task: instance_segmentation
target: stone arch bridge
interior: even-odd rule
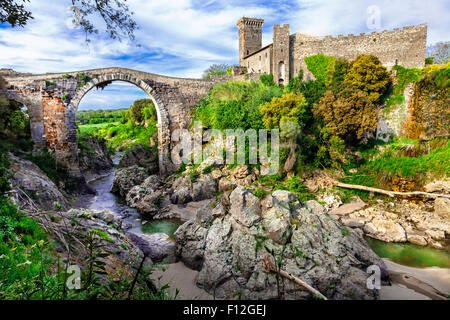
[[[74,175],[81,175],[78,164],[78,152],[76,114],[80,102],[84,95],[93,88],[102,89],[113,81],[124,81],[134,84],[146,92],[154,102],[157,111],[158,129],[159,166],[161,175],[172,171],[176,168],[170,160],[171,142],[171,132],[176,129],[189,127],[191,119],[189,110],[219,81],[224,81],[224,78],[212,80],[198,79],[177,78],[122,68],[104,68],[64,73],[50,73],[38,75],[19,73],[9,70],[1,70],[0,74],[4,77],[7,83],[7,97],[23,104],[28,108],[30,118],[31,134],[35,144],[35,150],[44,149],[53,150],[57,159],[68,166]]]

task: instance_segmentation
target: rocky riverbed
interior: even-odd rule
[[[357,197],[347,204],[340,203],[333,195],[322,194],[321,203],[314,201],[299,202],[295,194],[280,190],[267,190],[267,195],[259,198],[254,195],[259,172],[244,166],[229,169],[210,161],[195,169],[190,168],[180,175],[162,179],[147,168],[138,165],[122,166],[91,175],[90,185],[98,194],[80,197],[77,206],[85,208],[66,212],[68,217],[81,219],[85,229],[98,228],[129,245],[141,258],[143,252],[150,252],[149,266],[162,261],[171,263],[162,278],[164,283],[182,287],[184,297],[200,297],[266,299],[270,298],[307,299],[313,297],[310,292],[288,280],[283,280],[281,286],[274,273],[265,269],[262,261],[267,257],[280,260],[282,269],[305,281],[331,299],[420,298],[439,298],[449,293],[447,286],[435,286],[439,282],[448,283],[448,268],[430,269],[427,277],[421,277],[421,268],[406,269],[390,260],[380,259],[371,249],[363,236],[368,236],[385,241],[408,242],[444,249],[449,236],[447,205],[438,201],[428,208],[408,202],[379,202],[369,205]],[[20,158],[12,158],[17,197],[21,188],[49,194],[40,198],[45,201],[41,206],[50,205],[59,200],[65,207],[71,205],[67,198],[35,165]],[[383,286],[380,291],[367,289],[367,267],[374,264],[381,267],[384,285],[392,282],[393,286]],[[180,273],[190,274],[189,280],[183,281]],[[16,201],[26,204],[23,196]],[[114,160],[117,165],[121,155]]]

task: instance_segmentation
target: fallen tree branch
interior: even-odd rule
[[[365,186],[348,184],[340,182],[335,182],[335,186],[343,188],[360,190],[377,193],[383,194],[387,195],[391,197],[397,196],[408,197],[422,196],[428,198],[433,198],[433,199],[441,197],[444,198],[450,198],[450,195],[433,193],[421,192],[423,191],[402,192],[390,191],[377,188],[369,187]]]
[[[302,280],[294,276],[283,270],[277,268],[273,262],[271,261],[271,257],[268,255],[266,255],[263,260],[263,267],[268,270],[279,274],[284,278],[292,280],[299,285],[302,286],[315,295],[325,300],[327,300],[327,298],[317,290]]]

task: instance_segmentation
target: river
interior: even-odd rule
[[[404,299],[436,299],[443,298],[433,293],[433,287],[448,296],[450,292],[450,255],[448,251],[429,248],[424,248],[409,244],[386,243],[368,238],[368,243],[377,254],[383,258],[392,275],[393,281],[392,286],[383,286],[380,291],[381,300]],[[139,213],[133,208],[128,207],[123,200],[110,192],[112,185],[116,168],[90,181],[89,185],[97,191],[97,195],[90,199],[86,206],[90,209],[108,209],[117,215],[124,216],[123,223],[129,227],[128,231],[137,234],[167,233],[171,238],[181,222],[172,220],[141,220]],[[166,275],[160,275],[174,288],[180,288],[181,297],[189,298],[196,297],[206,299],[211,297],[195,286],[197,272],[189,269],[180,262],[170,265]],[[113,159],[116,165],[120,159],[120,154]]]

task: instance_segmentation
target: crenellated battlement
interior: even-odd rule
[[[416,26],[407,26],[390,30],[374,31],[370,33],[361,33],[357,35],[351,33],[346,35],[342,34],[321,36],[313,36],[301,33],[290,34],[287,42],[285,36],[289,29],[289,24],[275,24],[273,28],[274,34],[272,47],[273,51],[272,65],[266,68],[276,76],[280,68],[285,68],[290,77],[296,76],[301,68],[307,78],[312,77],[304,62],[304,58],[316,54],[322,54],[344,58],[348,60],[352,60],[361,54],[371,54],[377,56],[385,67],[389,69],[398,64],[410,68],[421,68],[425,65],[427,30],[427,25],[423,24]],[[250,27],[246,24],[262,26],[263,20],[259,19],[242,18],[238,22],[240,33],[240,64],[251,70],[260,70],[260,61],[262,61],[260,39],[261,27]],[[241,37],[245,28],[247,37]],[[280,64],[280,60],[284,62],[284,66]],[[244,45],[246,50],[243,55]]]

